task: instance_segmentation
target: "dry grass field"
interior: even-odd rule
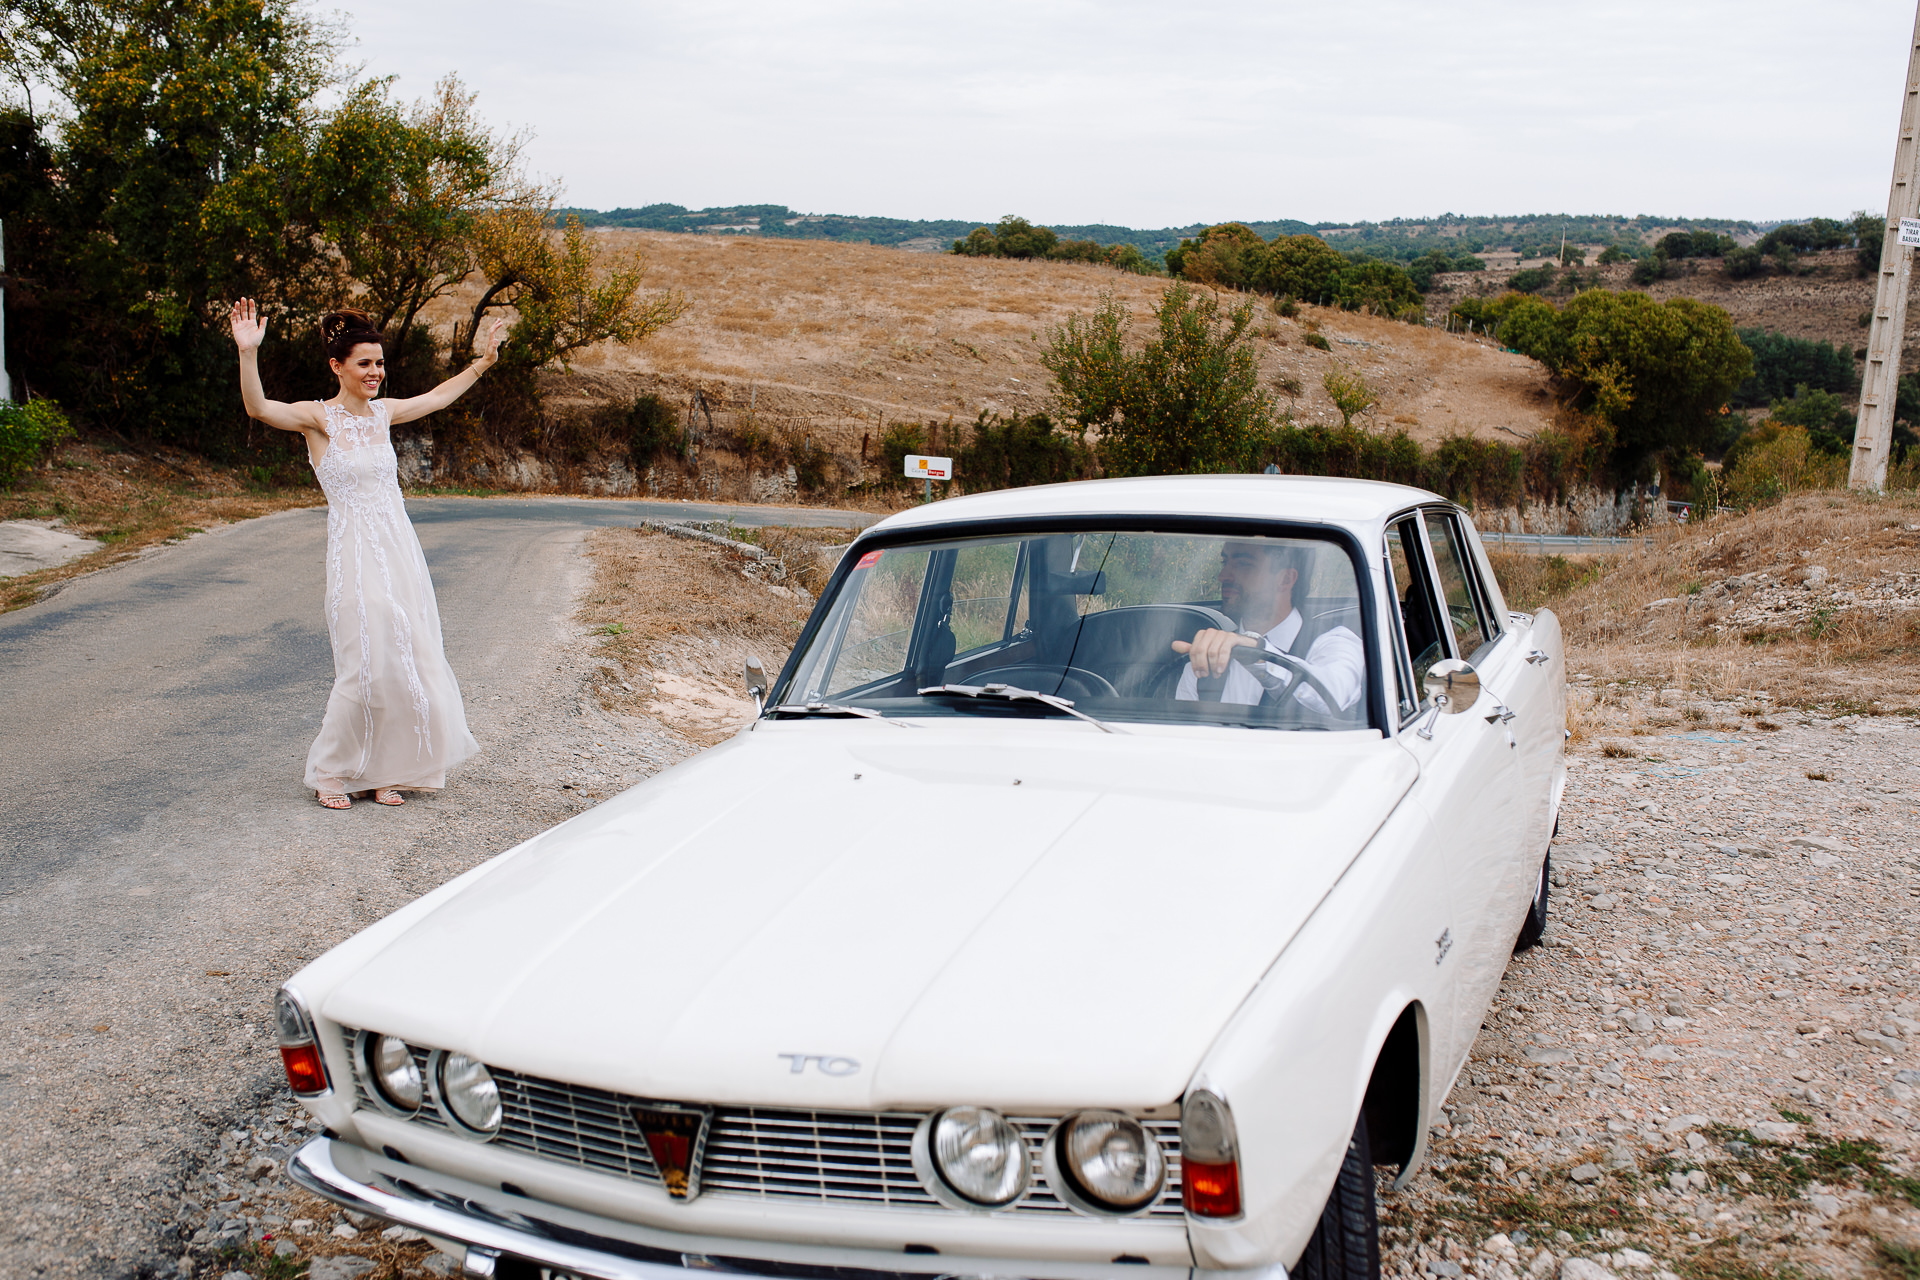
[[[1038,359],[1048,331],[1074,312],[1089,314],[1108,291],[1130,308],[1140,338],[1168,281],[1083,264],[979,259],[829,243],[604,230],[595,233],[608,249],[642,249],[651,261],[647,287],[682,290],[693,303],[684,319],[640,344],[591,349],[550,386],[550,406],[563,413],[654,390],[678,405],[703,391],[722,435],[812,436],[816,443],[857,464],[866,439],[870,457],[886,424],[900,422],[971,423],[979,412],[1034,412],[1048,408],[1051,383]],[[1428,443],[1453,432],[1498,438],[1503,429],[1528,435],[1547,423],[1552,407],[1546,376],[1534,362],[1461,337],[1331,309],[1304,306],[1296,319],[1283,318],[1263,306],[1257,328],[1262,379],[1281,407],[1304,419],[1338,419],[1321,381],[1336,364],[1356,370],[1380,393],[1380,403],[1363,419],[1376,427],[1400,426]],[[443,326],[473,302],[465,293],[445,301],[433,318]],[[1331,350],[1323,353],[1303,341],[1314,330],[1326,336]]]
[[[1769,711],[1787,706],[1871,715],[1920,714],[1920,495],[1903,492],[1880,496],[1824,491],[1796,495],[1771,508],[1655,532],[1653,546],[1625,558],[1582,563],[1514,554],[1496,555],[1496,567],[1515,607],[1551,606],[1563,622],[1577,695],[1569,702],[1575,737],[1641,736],[1706,719],[1705,703],[1734,703],[1755,726],[1765,730]]]

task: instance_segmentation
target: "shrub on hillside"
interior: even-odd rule
[[[1762,505],[1801,490],[1840,487],[1846,480],[1847,458],[1826,454],[1814,448],[1808,432],[1797,425],[1768,422],[1750,431],[1736,457],[1730,453],[1730,465],[1723,470],[1723,488],[1729,502],[1744,507]]]
[[[1511,290],[1523,293],[1536,293],[1552,284],[1556,277],[1557,271],[1550,263],[1540,267],[1517,271],[1508,277],[1506,285]]]
[[[1799,427],[1808,433],[1811,446],[1822,453],[1843,457],[1849,455],[1858,414],[1841,397],[1830,392],[1811,389],[1803,384],[1797,387],[1793,398],[1777,400],[1771,404],[1769,416],[1772,421]]]
[[[13,489],[60,442],[74,435],[66,417],[51,400],[35,399],[23,404],[0,400],[0,491]]]
[[[1270,419],[1268,394],[1260,388],[1251,332],[1255,309],[1251,300],[1230,308],[1177,282],[1165,292],[1154,312],[1157,332],[1136,350],[1128,348],[1128,312],[1111,294],[1103,294],[1092,318],[1071,314],[1064,325],[1051,330],[1040,361],[1054,377],[1058,402],[1082,429],[1101,431],[1100,457],[1105,473],[1116,476],[1203,473],[1244,470],[1255,440]]]
[[[617,405],[601,411],[609,434],[623,438],[631,461],[636,470],[643,470],[662,454],[679,447],[682,433],[677,412],[655,393],[638,395],[629,405]]]
[[[1198,237],[1185,239],[1167,254],[1168,272],[1202,284],[1239,289],[1254,288],[1265,267],[1268,244],[1257,232],[1241,223],[1226,223],[1207,228]]]
[[[953,241],[950,253],[963,256],[1079,261],[1110,266],[1135,274],[1154,274],[1154,268],[1136,246],[1129,244],[1107,246],[1087,239],[1062,241],[1051,228],[1033,225],[1024,218],[1008,215],[995,228],[977,227],[966,239]]]
[[[883,471],[881,482],[889,487],[904,488],[908,483],[904,469],[906,456],[926,453],[929,431],[918,424],[899,422],[886,427],[879,443],[880,464]]]
[[[982,411],[973,427],[969,441],[955,454],[956,480],[963,492],[976,492],[1086,479],[1093,474],[1093,452],[1076,434],[1056,427],[1047,415],[1015,415],[1005,418]]]
[[[1349,265],[1334,280],[1333,302],[1344,309],[1354,311],[1365,310],[1377,315],[1397,317],[1409,308],[1419,307],[1420,295],[1407,272],[1394,264],[1378,261],[1368,261]]]

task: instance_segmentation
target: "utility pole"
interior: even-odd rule
[[[1920,217],[1920,147],[1915,136],[1920,123],[1920,11],[1917,7],[1896,149],[1894,168],[1849,477],[1849,488],[1878,490],[1884,488],[1890,452],[1911,273],[1911,253],[1901,243],[1900,220]]]

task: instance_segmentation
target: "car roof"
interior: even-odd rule
[[[1412,505],[1446,501],[1434,493],[1407,486],[1373,481],[1318,476],[1239,474],[1166,476],[1082,481],[1002,490],[933,502],[893,515],[871,527],[868,532],[897,532],[963,522],[1052,516],[1153,515],[1229,517],[1316,522],[1350,526],[1373,525]]]

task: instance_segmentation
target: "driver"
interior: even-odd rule
[[[1257,645],[1301,658],[1339,701],[1339,708],[1328,708],[1316,690],[1304,686],[1294,695],[1303,706],[1319,712],[1344,711],[1358,701],[1365,685],[1365,655],[1360,637],[1347,626],[1333,626],[1312,639],[1305,653],[1296,653],[1294,645],[1307,623],[1291,599],[1309,552],[1301,546],[1260,542],[1228,541],[1222,548],[1219,576],[1222,608],[1242,624],[1240,633],[1210,628],[1198,631],[1191,642],[1174,640],[1172,649],[1191,658],[1174,693],[1178,700],[1198,700],[1198,677],[1226,675],[1221,702],[1258,705],[1269,691],[1250,669],[1230,659],[1232,648]],[[1277,702],[1295,674],[1280,663],[1260,664],[1269,681],[1278,678],[1272,696]]]

